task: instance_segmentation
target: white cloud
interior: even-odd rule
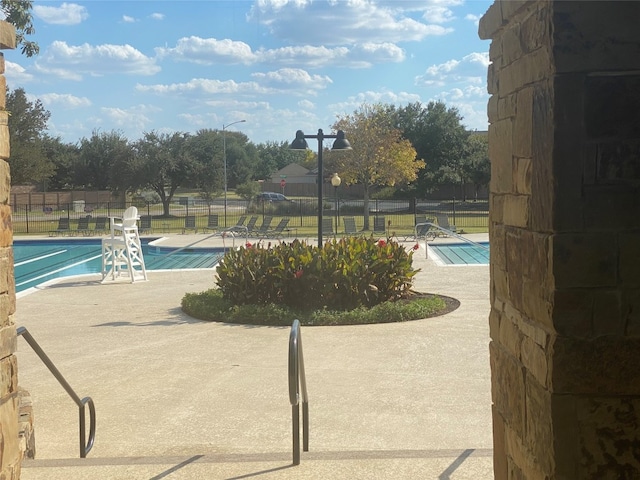
[[[187,82],[168,84],[144,85],[139,84],[135,87],[137,91],[157,94],[162,95],[194,95],[201,99],[201,95],[232,94],[240,95],[241,94],[263,94],[274,93],[274,91],[260,86],[257,82],[236,82],[233,80],[221,81],[208,79],[196,78]]]
[[[248,17],[266,26],[273,35],[284,40],[298,44],[338,45],[371,42],[376,43],[411,41],[419,41],[430,35],[443,35],[449,33],[453,30],[437,25],[424,23],[405,14],[409,11],[421,11],[425,13],[434,7],[433,2],[380,1],[370,0],[327,1],[297,0],[259,0],[254,4]],[[441,7],[460,4],[460,0],[443,0],[436,6]],[[442,8],[438,20],[446,16],[446,9]]]
[[[398,105],[419,102],[421,97],[417,94],[405,92],[379,91],[366,91],[350,97],[345,101],[329,105],[329,108],[335,111],[337,115],[349,114],[359,108],[363,103],[372,104],[378,103]]]
[[[228,39],[220,40],[213,38],[206,39],[195,36],[185,37],[178,40],[176,47],[172,48],[161,47],[154,49],[159,58],[170,56],[172,60],[182,60],[200,64],[209,65],[217,63],[232,64],[244,64],[255,63],[256,57],[249,45],[244,42],[234,41]]]
[[[474,23],[477,26],[479,26],[479,21],[481,17],[481,16],[473,14],[467,14],[465,17],[465,19],[470,21]]]
[[[311,110],[315,109],[316,105],[312,102],[308,100],[305,99],[298,102],[297,105],[301,108],[305,109],[306,110]]]
[[[164,14],[160,13],[152,13],[149,17],[154,20],[158,20],[159,21],[164,20],[165,16]]]
[[[137,20],[133,17],[127,15],[123,15],[122,17],[122,21],[126,23],[135,23],[136,21]]]
[[[44,21],[45,23],[63,25],[76,25],[87,19],[89,16],[85,7],[74,3],[62,3],[59,7],[55,7],[38,5],[37,4],[33,6],[33,11],[34,15]]]
[[[48,94],[40,94],[39,97],[43,104],[47,106],[54,105],[60,105],[68,108],[72,108],[87,107],[92,105],[91,100],[86,97],[79,97],[74,95],[68,94],[46,93]]]
[[[303,93],[312,95],[317,94],[317,91],[325,88],[332,83],[331,79],[327,76],[315,75],[311,75],[304,70],[300,69],[285,68],[280,70],[263,73],[257,72],[252,74],[252,77],[257,80],[260,84],[280,91],[287,90],[293,87],[296,92],[290,92],[299,94]]]
[[[5,61],[5,74],[9,88],[13,84],[19,85],[30,82],[34,79],[34,76],[26,71],[22,66],[16,63],[8,61]]]
[[[443,86],[454,83],[468,83],[477,84],[485,81],[489,59],[488,52],[475,52],[465,56],[460,60],[452,59],[438,65],[433,65],[427,68],[425,74],[415,77],[415,83],[419,86]]]
[[[136,49],[129,45],[115,45],[105,44],[93,46],[86,43],[78,46],[67,45],[65,41],[54,41],[41,56],[37,59],[35,65],[39,71],[69,79],[80,80],[85,75],[100,76],[109,74],[126,75],[152,75],[160,71],[160,67],[155,64],[155,60],[144,55]]]

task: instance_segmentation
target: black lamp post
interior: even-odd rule
[[[318,175],[317,179],[318,185],[318,246],[322,248],[322,241],[323,237],[322,232],[323,204],[323,140],[326,138],[336,139],[333,144],[332,150],[350,150],[351,146],[343,131],[339,130],[336,135],[325,135],[321,128],[316,135],[305,135],[303,131],[297,130],[295,140],[290,144],[290,149],[303,150],[309,148],[305,138],[313,138],[318,140]]]
[[[338,188],[341,183],[341,179],[336,172],[331,178],[331,183],[334,188],[335,211],[334,216],[335,214],[335,232],[337,235],[339,224],[339,211],[338,192]]]
[[[224,226],[226,229],[227,225],[227,171],[226,145],[226,128],[234,124],[246,122],[245,119],[233,122],[226,125],[223,124],[222,130],[223,142],[223,150],[224,186]]]

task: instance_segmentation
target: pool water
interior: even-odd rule
[[[429,255],[438,263],[445,265],[488,265],[490,251],[488,242],[482,242],[478,243],[462,243],[440,244],[429,244],[430,251]]]
[[[14,270],[16,282],[16,292],[20,292],[45,282],[56,278],[101,272],[101,240],[26,240],[15,241],[13,245],[14,261]],[[171,248],[148,245],[155,239],[143,239],[142,244],[146,270],[200,269],[213,268],[224,254],[223,249],[205,248],[194,248],[181,250],[176,252],[177,248]]]

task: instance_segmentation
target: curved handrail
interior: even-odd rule
[[[308,426],[309,422],[308,399],[306,384],[306,379],[302,349],[300,326],[300,322],[296,319],[293,323],[291,328],[289,340],[288,371],[289,397],[292,408],[293,440],[293,465],[300,465],[300,435],[299,404],[302,399],[303,415],[303,451],[309,451],[309,432]]]
[[[33,337],[25,327],[17,327],[17,336],[22,336],[32,348],[69,395],[79,407],[79,431],[80,457],[85,458],[94,445],[96,429],[96,421],[95,406],[91,397],[80,398],[75,392]],[[89,406],[90,427],[89,428],[89,440],[86,439],[86,426],[85,405]]]
[[[418,227],[429,226],[429,230],[434,228],[443,232],[447,235],[456,238],[465,242],[484,249],[489,250],[489,247],[486,246],[468,239],[450,230],[444,228],[436,224],[428,222],[416,224],[414,229],[415,237],[418,238]]]

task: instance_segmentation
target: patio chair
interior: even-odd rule
[[[58,236],[67,234],[70,234],[70,221],[68,217],[61,217],[58,221],[58,225],[56,230],[49,231],[49,236]]]
[[[226,229],[226,231],[244,231],[245,227],[244,224],[246,220],[247,216],[245,215],[241,215],[243,216],[240,216],[236,224]]]
[[[91,232],[92,233],[101,235],[105,233],[107,230],[107,217],[97,217],[95,220],[95,224]]]
[[[356,226],[355,219],[354,217],[343,217],[344,229],[345,236],[346,235],[358,235],[359,233]]]
[[[208,220],[207,225],[203,228],[202,229],[203,233],[207,233],[207,231],[211,231],[215,233],[218,230],[219,226],[219,218],[218,214],[212,214],[208,216]]]
[[[78,223],[76,231],[76,234],[80,235],[80,234],[85,236],[90,235],[89,224],[90,218],[92,217],[88,216],[84,216],[86,217],[81,217],[78,219]]]
[[[148,216],[142,216],[140,219],[139,233],[151,233],[153,232],[152,227],[152,216],[146,215]]]
[[[322,221],[322,231],[323,237],[327,237],[334,236],[335,234],[333,226],[333,218],[323,218]]]
[[[251,233],[255,228],[255,224],[256,224],[259,217],[257,216],[252,216],[249,220],[246,226],[246,229],[247,233]]]
[[[386,226],[385,217],[383,216],[377,216],[375,217],[374,218],[374,224],[373,233],[376,234],[386,234]]]
[[[184,217],[184,225],[182,231],[183,235],[188,230],[194,230],[194,233],[197,233],[198,230],[196,224],[196,217],[193,215],[189,215]]]
[[[249,232],[250,235],[254,235],[258,237],[264,236],[269,230],[272,222],[273,218],[272,216],[264,216],[263,219],[262,224],[258,227],[260,228],[254,229],[255,230]]]
[[[440,234],[443,235],[456,234],[456,227],[449,224],[448,216],[444,214],[435,214],[436,220],[439,227],[445,231],[440,230]]]
[[[283,218],[273,230],[268,231],[261,236],[264,238],[279,238],[283,237],[286,229],[290,220],[289,218]]]

